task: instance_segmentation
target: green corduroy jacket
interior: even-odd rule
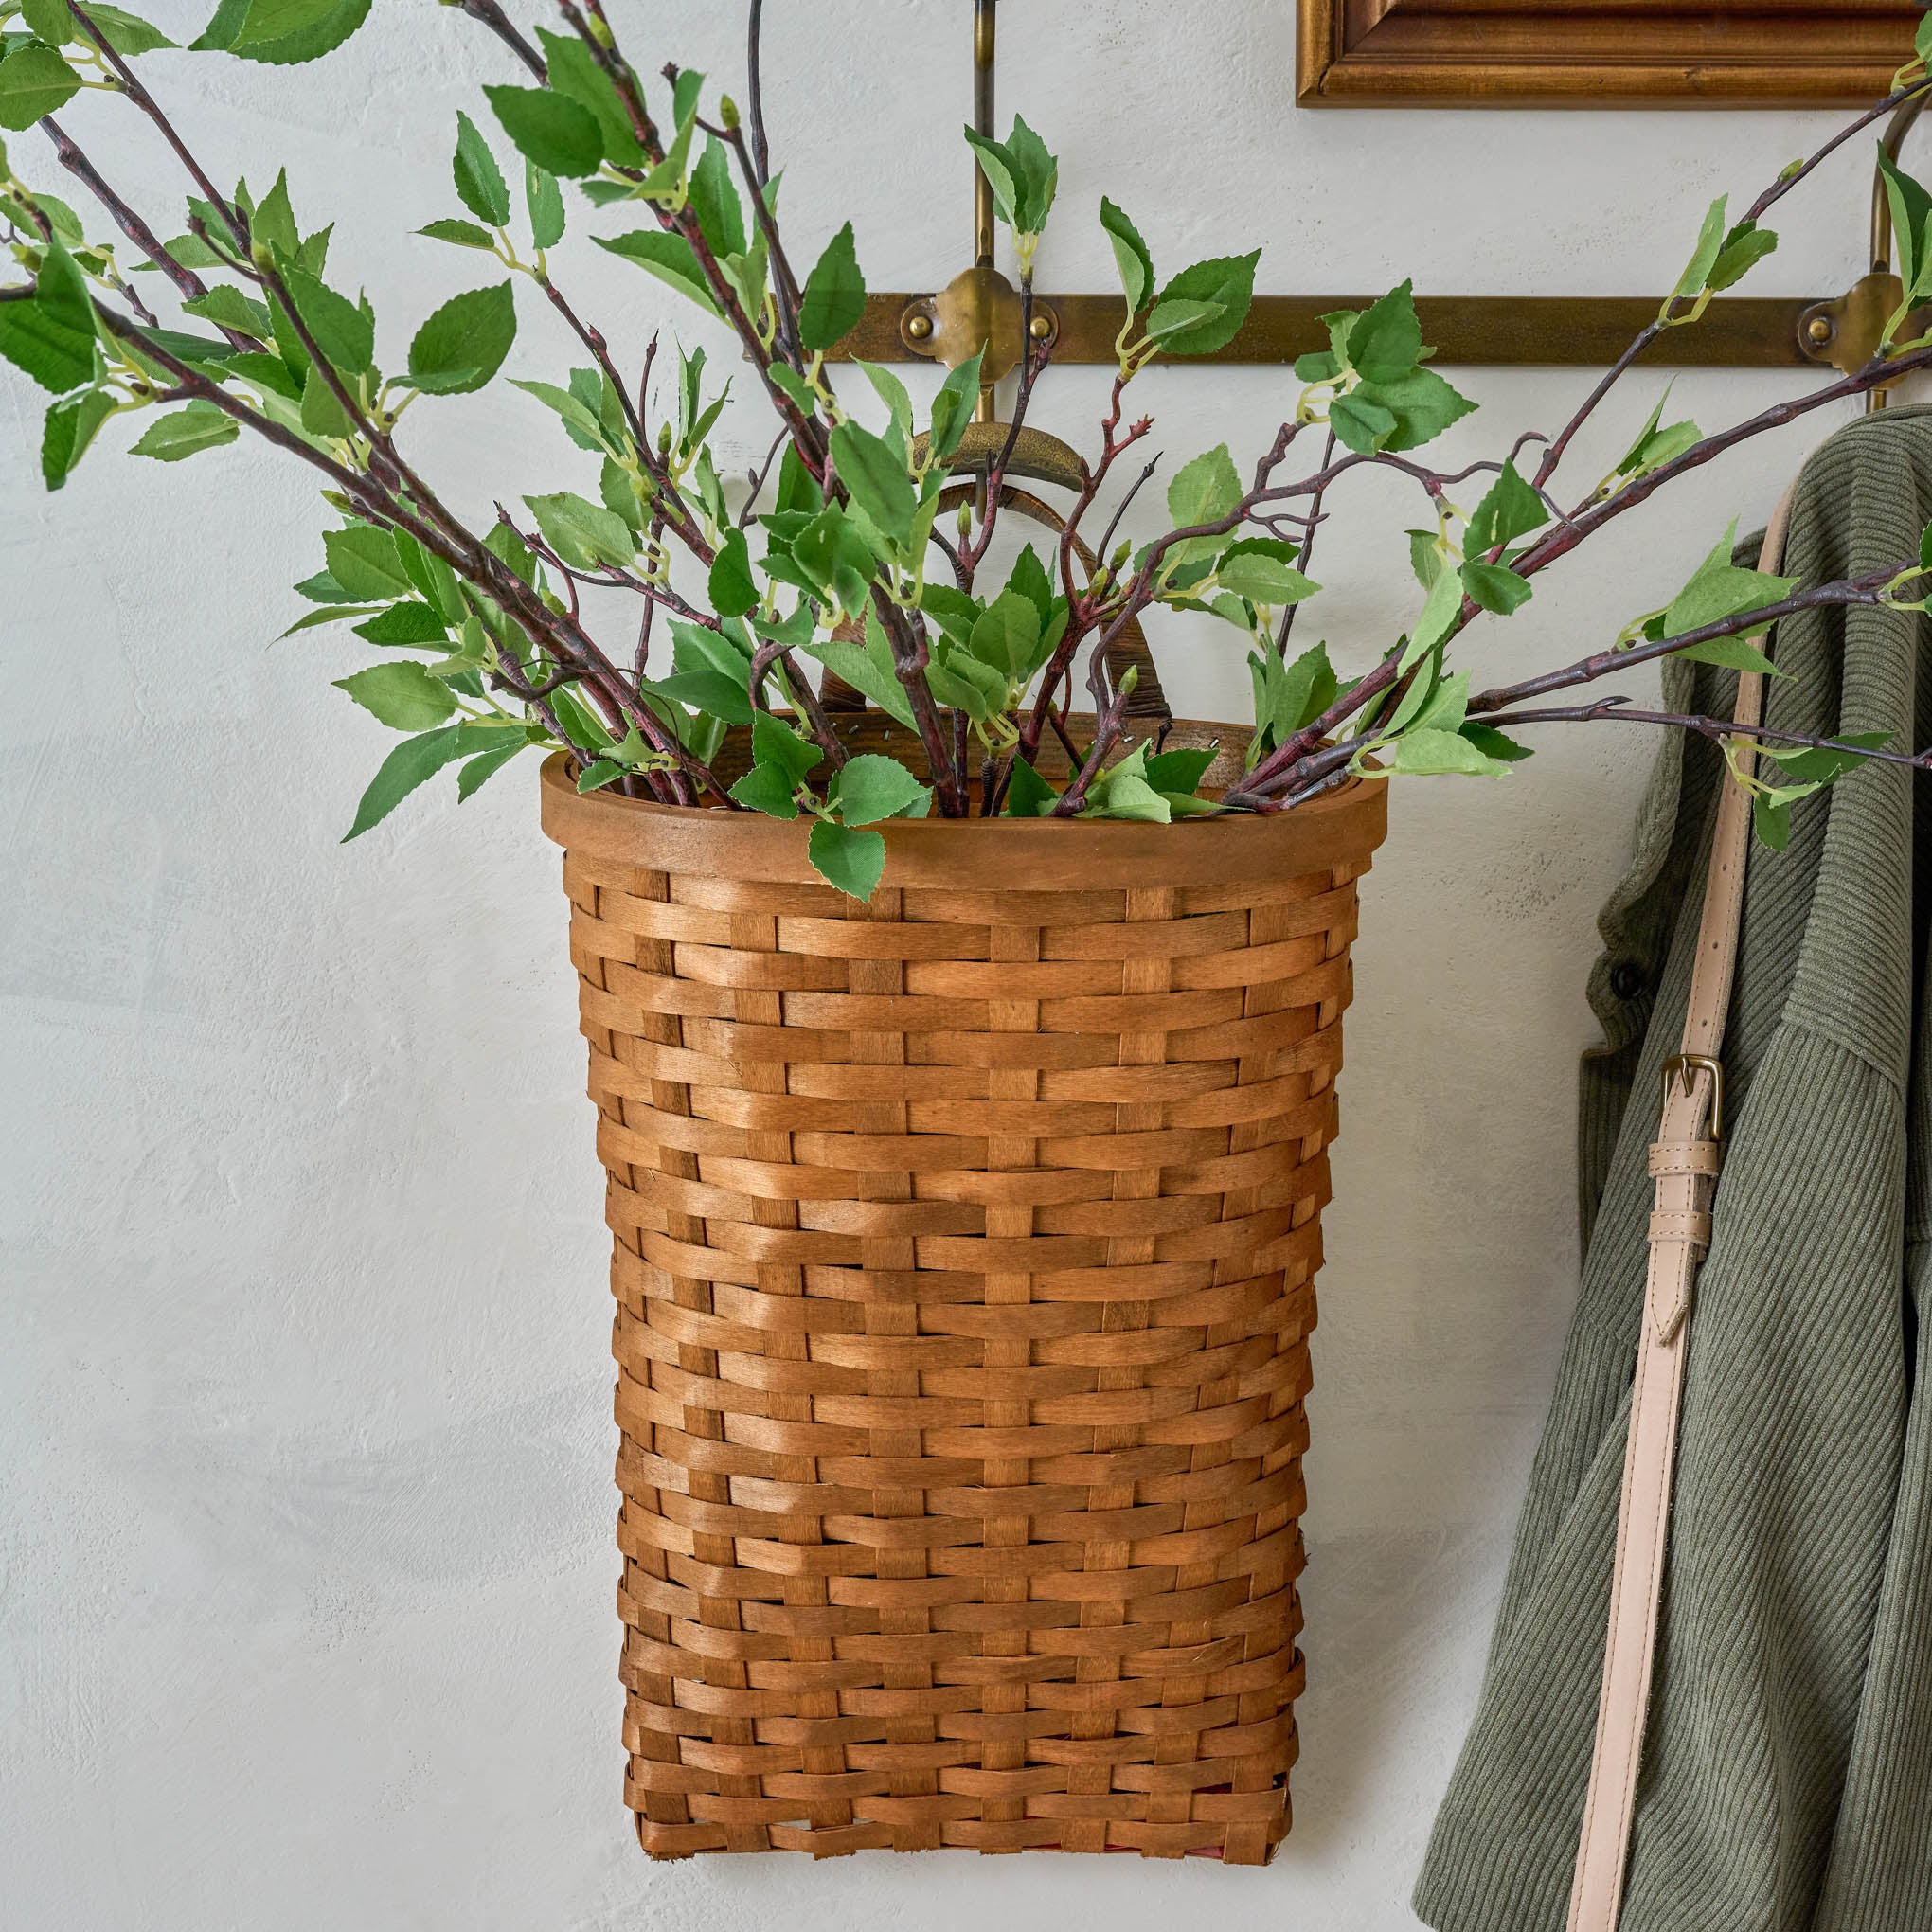
[[[1932,1196],[1932,1004],[1923,942],[1932,921],[1932,777],[1869,764],[1797,808],[1787,851],[1752,849],[1736,989],[1726,1043],[1727,1149],[1689,1346],[1664,1611],[1620,1932],[1932,1932],[1932,1323],[1922,1322]],[[1588,1778],[1652,1197],[1645,1163],[1663,1059],[1678,1049],[1720,757],[1708,742],[1673,737],[1664,745],[1640,815],[1632,869],[1601,917],[1605,947],[1588,987],[1606,1039],[1583,1067],[1580,1158],[1584,1259],[1579,1298],[1522,1512],[1476,1716],[1440,1812],[1414,1900],[1418,1915],[1440,1932],[1562,1932]],[[1932,409],[1862,417],[1813,454],[1798,484],[1783,569],[1814,584],[1914,556],[1932,510]],[[1842,608],[1787,619],[1777,632],[1766,723],[1809,734],[1883,729],[1901,749],[1932,740],[1932,629],[1917,614]],[[1733,674],[1682,664],[1666,668],[1669,707],[1730,715]]]

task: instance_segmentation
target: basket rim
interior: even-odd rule
[[[1362,777],[1289,813],[1187,818],[1173,823],[997,818],[892,820],[878,825],[888,844],[884,887],[938,887],[1017,893],[1174,886],[1225,886],[1350,865],[1364,868],[1386,832],[1386,780]],[[580,796],[568,774],[569,755],[559,750],[542,764],[542,830],[568,850],[649,870],[826,886],[807,857],[809,820],[788,821],[710,806],[670,806],[599,791]]]

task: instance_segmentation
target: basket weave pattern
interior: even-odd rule
[[[614,1246],[628,1802],[648,1852],[1059,1848],[1266,1862],[1288,1828],[1287,1774],[1295,1760],[1308,1346],[1361,857],[1292,877],[1190,886],[1175,854],[1143,885],[1029,891],[886,883],[866,907],[817,883],[650,868],[566,836],[565,880]]]

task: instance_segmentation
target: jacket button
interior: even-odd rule
[[[1645,991],[1646,979],[1642,967],[1635,961],[1626,959],[1619,962],[1613,967],[1610,975],[1610,989],[1618,998],[1625,1001],[1634,1000]]]

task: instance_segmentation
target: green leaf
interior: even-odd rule
[[[299,233],[291,203],[286,169],[278,170],[271,190],[251,207],[244,184],[238,187],[236,200],[243,215],[247,218],[252,241],[265,244],[282,256],[293,259],[299,251]]]
[[[1384,436],[1379,447],[1399,453],[1422,446],[1477,406],[1432,369],[1418,367],[1397,382],[1363,382],[1349,401],[1390,414],[1396,422],[1393,430]]]
[[[546,89],[486,85],[483,91],[505,132],[527,158],[554,175],[576,179],[596,173],[603,159],[603,136],[597,118],[587,108],[564,95]]]
[[[1230,546],[1216,564],[1215,577],[1222,589],[1255,604],[1280,607],[1295,604],[1315,594],[1320,587],[1273,551],[1271,539],[1244,540]]]
[[[1405,532],[1408,539],[1412,572],[1425,590],[1433,587],[1441,571],[1445,561],[1440,544],[1439,531],[1432,529],[1412,528]],[[1477,547],[1473,542],[1469,546],[1473,549]]]
[[[1509,616],[1531,599],[1532,587],[1527,581],[1506,566],[1471,561],[1460,565],[1460,580],[1470,598],[1484,610]]]
[[[969,359],[949,371],[934,398],[928,453],[938,462],[947,462],[957,451],[977,401],[983,351],[977,351]]]
[[[1217,754],[1211,747],[1190,747],[1160,753],[1147,759],[1145,768],[1146,781],[1161,794],[1194,795]]]
[[[401,659],[372,666],[333,683],[383,724],[401,732],[420,733],[443,722],[455,711],[457,704],[447,686],[430,675],[415,659]]]
[[[1120,278],[1129,316],[1136,314],[1145,307],[1153,289],[1154,273],[1150,251],[1132,221],[1119,207],[1103,195],[1100,205],[1100,221],[1109,239]]]
[[[333,10],[335,0],[248,0],[229,45],[232,51],[311,28]]]
[[[420,235],[455,245],[489,251],[494,248],[494,239],[490,231],[475,224],[454,218],[438,218],[416,232]]]
[[[729,724],[748,724],[755,714],[746,685],[735,683],[708,666],[678,672],[652,687],[663,695]]]
[[[278,641],[309,629],[324,625],[347,622],[360,617],[374,616],[378,607],[367,605],[338,605],[327,606],[306,614],[280,633]]]
[[[1038,608],[1026,594],[1010,589],[1002,591],[971,626],[969,648],[975,655],[1004,674],[1010,683],[1022,686],[1041,662],[1042,627]]]
[[[184,313],[222,327],[231,328],[263,341],[269,339],[271,326],[267,308],[228,284],[219,284],[201,296],[183,302]]]
[[[832,502],[796,532],[790,543],[790,557],[816,593],[831,595],[845,613],[856,615],[868,605],[869,582],[877,567],[871,548],[840,505]],[[766,567],[771,570],[774,559],[768,554]]]
[[[1347,337],[1350,363],[1367,382],[1394,383],[1405,376],[1422,359],[1423,349],[1421,328],[1414,306],[1411,281],[1404,281],[1355,318]]]
[[[1004,145],[967,125],[963,130],[966,141],[974,151],[980,170],[990,186],[998,216],[1009,227],[1018,232],[1021,193],[1019,175],[1014,159]]]
[[[852,224],[847,223],[830,242],[807,279],[798,316],[800,340],[807,350],[829,350],[855,326],[864,314],[865,285],[856,256]]]
[[[727,529],[709,568],[708,588],[712,608],[720,617],[742,617],[756,608],[760,599],[753,575],[744,531],[733,527]]]
[[[283,277],[301,320],[333,368],[346,375],[358,375],[372,368],[374,357],[374,325],[370,312],[331,289],[309,272],[290,266]]]
[[[478,221],[495,229],[507,226],[511,213],[509,188],[486,139],[465,113],[457,111],[457,138],[453,163],[454,183],[461,202]]]
[[[1632,479],[1673,459],[1699,441],[1701,433],[1693,421],[1685,420],[1659,429],[1661,415],[1673,387],[1669,384],[1640,431],[1612,474]]]
[[[854,362],[886,407],[903,452],[909,452],[913,436],[913,410],[910,396],[903,382],[890,368],[854,356]]]
[[[818,399],[809,384],[784,360],[774,360],[767,372],[773,383],[797,408],[802,416],[811,419],[818,411]]]
[[[800,814],[795,795],[796,787],[782,768],[777,765],[760,763],[756,765],[729,788],[731,796],[744,807],[779,819],[792,820]]]
[[[1899,169],[1880,142],[1877,164],[1885,184],[1892,221],[1901,278],[1908,303],[1923,293],[1932,272],[1932,197],[1915,179]],[[0,79],[4,79],[5,66],[0,64]]]
[[[447,641],[447,622],[428,604],[412,599],[392,603],[366,621],[353,626],[356,634],[370,642],[385,647],[396,646],[445,645]]]
[[[1329,423],[1343,445],[1357,454],[1368,455],[1383,447],[1395,433],[1398,425],[1393,412],[1354,392],[1337,395],[1329,405]]]
[[[883,874],[886,852],[885,837],[877,832],[851,829],[821,820],[812,826],[807,851],[814,869],[832,886],[861,903],[869,900]]]
[[[673,120],[680,128],[693,118],[699,106],[704,80],[702,73],[687,67],[679,70],[673,82]]]
[[[361,799],[351,827],[342,842],[356,838],[385,817],[402,799],[456,757],[485,747],[478,742],[479,736],[493,736],[461,722],[408,739],[392,749]]]
[[[1148,313],[1145,326],[1145,340],[1157,345],[1163,344],[1173,337],[1187,334],[1210,323],[1224,313],[1222,305],[1209,302],[1183,300],[1163,300],[1153,307]]]
[[[1223,521],[1236,510],[1244,492],[1225,442],[1191,460],[1175,474],[1169,486],[1166,501],[1175,528],[1186,528]]]
[[[230,355],[226,367],[233,375],[277,396],[299,402],[303,393],[303,380],[279,353],[248,351]],[[304,355],[301,366],[306,369],[307,360]]]
[[[1095,787],[1096,800],[1079,815],[1085,817],[1171,823],[1172,808],[1167,800],[1135,771],[1117,768]]]
[[[62,395],[89,380],[93,374],[95,336],[91,326],[78,327],[64,306],[40,296],[0,303],[0,353],[48,390]]]
[[[1214,259],[1193,264],[1180,272],[1159,292],[1159,304],[1186,300],[1215,304],[1222,312],[1216,316],[1171,335],[1162,345],[1165,354],[1207,354],[1232,342],[1252,304],[1255,269],[1261,250],[1244,256]]]
[[[581,395],[548,383],[513,378],[510,385],[540,401],[558,414],[574,442],[585,450],[607,453],[617,447],[605,429],[599,413]]]
[[[1448,635],[1461,608],[1463,588],[1458,573],[1444,570],[1432,586],[1408,643],[1403,652],[1399,669],[1406,671]]]
[[[370,525],[359,524],[324,534],[329,577],[341,590],[346,600],[356,602],[385,600],[408,595],[413,585],[402,563],[395,538],[388,531]]]
[[[210,401],[197,400],[153,420],[130,453],[170,462],[181,460],[201,451],[232,442],[239,437],[239,424]]]
[[[328,571],[324,570],[293,586],[297,593],[311,601],[331,605],[350,605],[367,608],[367,600],[346,592]],[[345,612],[338,614],[344,616],[358,614]]]
[[[1021,233],[1037,235],[1044,229],[1054,199],[1057,182],[1057,161],[1036,132],[1016,115],[1004,148],[1015,175],[1018,197],[1016,230]]]
[[[1060,796],[1035,770],[1023,756],[1015,754],[1012,761],[1004,808],[1004,815],[1015,817],[1040,817],[1048,815]]]
[[[881,438],[850,420],[834,427],[830,438],[831,452],[838,475],[854,502],[886,537],[903,546],[908,545],[919,505],[903,458]]]
[[[459,802],[465,801],[492,776],[526,748],[526,742],[517,737],[497,750],[487,751],[467,760],[459,771],[457,778],[457,795]]]
[[[398,533],[394,540],[402,568],[412,585],[447,624],[459,623],[466,615],[465,605],[451,567],[407,534]],[[492,538],[486,537],[485,547],[502,555]]]
[[[1423,728],[1409,731],[1397,740],[1386,759],[1386,768],[1394,773],[1414,776],[1438,775],[1501,776],[1507,769],[1507,762],[1489,757],[1456,730]]]
[[[731,623],[715,627],[675,618],[671,625],[675,645],[675,661],[679,671],[708,666],[740,686],[748,688],[748,673],[754,655],[741,624]]]
[[[88,18],[110,47],[126,57],[170,46],[176,45],[150,22],[112,6],[98,3],[87,6]],[[45,41],[57,45],[67,42],[84,43],[86,38],[63,0],[27,0],[22,15],[29,30]]]
[[[1318,643],[1300,654],[1292,664],[1282,666],[1273,652],[1266,653],[1272,671],[1269,686],[1270,716],[1276,740],[1281,742],[1324,714],[1334,702],[1339,692],[1339,682],[1332,667],[1325,643]]]
[[[24,132],[41,118],[62,110],[80,89],[80,78],[55,48],[35,40],[15,46],[0,63],[0,128]]]
[[[510,281],[461,294],[439,307],[423,323],[412,340],[408,356],[408,379],[417,389],[429,394],[463,393],[480,389],[496,374],[515,339],[516,322]]]
[[[690,244],[683,236],[657,230],[638,230],[615,238],[596,237],[599,245],[645,269],[714,317],[719,313]]]
[[[622,517],[570,492],[552,494],[524,497],[546,543],[563,562],[573,568],[587,569],[601,564],[626,567],[636,554],[635,539]]]
[[[1467,670],[1441,677],[1433,683],[1422,702],[1417,707],[1407,722],[1411,729],[1437,730],[1459,733],[1466,720],[1470,678]]]
[[[1779,801],[1760,793],[1753,798],[1753,818],[1754,830],[1759,840],[1769,849],[1782,852],[1789,845],[1791,806],[1789,802]]]
[[[1468,522],[1464,541],[1465,553],[1474,558],[1503,546],[1515,538],[1537,529],[1548,520],[1548,510],[1538,493],[1518,473],[1512,461],[1506,461],[1500,474],[1485,494]],[[1433,533],[1427,533],[1433,549]]]
[[[824,760],[819,748],[767,713],[760,712],[753,718],[753,756],[759,765],[769,765],[779,771],[796,786]]]
[[[55,47],[81,40],[81,33],[64,0],[20,0],[18,22],[27,35]]]
[[[275,64],[294,64],[316,59],[333,50],[356,31],[370,11],[371,0],[224,0],[209,27],[191,45],[197,50],[224,50],[250,61]]]
[[[728,152],[718,137],[709,135],[689,178],[689,202],[698,218],[700,229],[715,257],[734,256],[743,253],[748,246],[744,210],[733,181]]]
[[[1785,599],[1798,586],[1798,577],[1780,577],[1742,568],[1731,564],[1735,521],[1663,614],[1661,636],[1674,636]]]
[[[598,759],[584,765],[577,780],[576,791],[581,796],[599,790],[625,777],[628,769],[622,762],[610,759]]]
[[[526,204],[531,226],[533,246],[540,251],[552,247],[564,237],[566,220],[564,200],[556,176],[527,159],[526,166]]]
[[[1673,300],[1695,296],[1705,290],[1723,246],[1726,226],[1726,197],[1720,196],[1708,207],[1690,259],[1673,292]]]
[[[1710,273],[1708,285],[1714,293],[1736,285],[1750,269],[1776,250],[1779,240],[1774,232],[1759,228],[1753,221],[1738,224],[1726,239],[1722,251]]]
[[[1703,663],[1741,671],[1752,671],[1766,675],[1780,676],[1785,675],[1760,651],[1740,637],[1722,637],[1684,648],[1673,654],[1685,660]]]
[[[1464,721],[1459,729],[1459,734],[1485,757],[1505,763],[1516,762],[1532,756],[1530,749],[1512,740],[1500,730],[1477,721]]]
[[[889,652],[876,616],[868,612],[868,632],[877,632],[878,651],[841,638],[809,639],[798,647],[865,696],[873,705],[911,730],[917,726],[908,695],[891,666]]]
[[[41,456],[44,480],[48,491],[59,490],[85,452],[102,422],[115,411],[113,395],[103,390],[90,387],[53,402],[45,412]]]
[[[617,88],[598,63],[590,48],[574,34],[558,34],[539,26],[535,32],[544,51],[549,87],[587,109],[599,125],[605,157],[620,167],[642,167],[645,156]]]
[[[847,826],[862,826],[896,816],[922,798],[930,797],[930,789],[920,782],[908,769],[894,759],[875,754],[864,754],[851,758],[838,774],[836,800],[842,821]]]

